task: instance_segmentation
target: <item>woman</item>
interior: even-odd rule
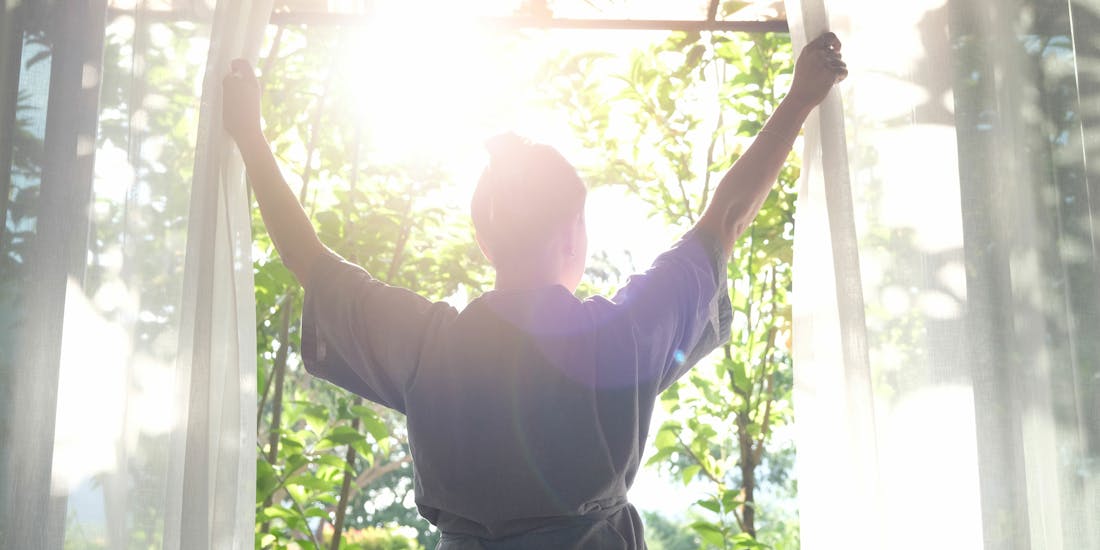
[[[419,512],[440,529],[442,549],[486,548],[645,548],[642,523],[625,496],[638,469],[656,397],[698,360],[727,339],[731,314],[725,278],[726,264],[736,240],[758,213],[808,114],[847,73],[836,36],[828,32],[805,47],[797,61],[792,88],[751,145],[724,176],[700,221],[644,274],[633,276],[613,298],[576,299],[573,294],[584,270],[587,245],[584,215],[585,187],[572,166],[555,149],[506,134],[489,141],[490,161],[480,179],[471,207],[478,243],[496,270],[496,287],[461,310],[379,282],[325,247],[282,176],[261,130],[259,86],[251,66],[237,59],[224,83],[224,125],[239,147],[265,223],[284,262],[306,289],[301,349],[307,370],[348,390],[406,414],[415,474],[415,495]]]

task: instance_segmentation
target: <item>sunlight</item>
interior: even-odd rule
[[[411,5],[387,5],[370,24],[349,39],[339,66],[339,75],[356,99],[352,115],[362,126],[373,163],[407,160],[428,161],[447,167],[456,182],[445,200],[462,205],[469,200],[486,159],[483,143],[488,136],[511,130],[531,139],[555,146],[577,167],[600,161],[577,146],[575,134],[558,110],[540,103],[542,91],[535,84],[543,61],[574,51],[601,49],[625,54],[635,47],[653,41],[652,33],[612,33],[601,35],[571,31],[532,31],[527,34],[489,29],[453,6],[448,16],[436,13],[426,18]],[[589,216],[590,250],[635,250],[633,268],[643,268],[662,248],[672,242],[660,223],[647,220],[640,203],[625,207],[613,204],[613,197],[598,193],[590,197]],[[620,229],[626,224],[645,229],[626,235]]]
[[[889,508],[896,511],[887,515],[888,528],[894,548],[929,548],[944,540],[954,541],[958,548],[977,548],[981,546],[981,506],[977,475],[978,453],[974,435],[976,431],[973,390],[969,384],[955,384],[923,389],[906,394],[891,405],[878,404],[889,413],[880,416],[879,443],[880,462],[883,466],[881,493]],[[936,529],[930,531],[924,523],[910,521],[932,509],[936,509]],[[943,488],[937,491],[928,491],[928,487]],[[929,453],[927,449],[943,450]]]
[[[352,38],[346,51],[341,73],[348,78],[347,84],[359,97],[356,116],[378,140],[384,140],[386,149],[401,154],[414,154],[430,150],[438,150],[468,141],[491,120],[491,112],[501,110],[499,99],[516,97],[516,85],[502,69],[502,52],[491,50],[494,35],[476,27],[473,20],[456,13],[451,17],[420,18],[411,4],[392,5]]]
[[[635,32],[532,31],[521,34],[497,32],[457,13],[425,17],[411,5],[390,6],[348,39],[339,65],[340,85],[348,86],[354,101],[352,116],[362,128],[371,164],[412,159],[437,162],[451,172],[455,185],[442,193],[447,201],[465,206],[487,158],[482,144],[489,135],[512,130],[531,139],[553,145],[578,167],[600,163],[599,152],[580,149],[575,133],[559,109],[539,102],[542,91],[535,86],[542,61],[573,52],[596,50],[615,52],[622,60],[620,70],[628,71],[629,52],[656,41],[657,33]],[[586,212],[590,254],[609,253],[624,274],[642,270],[681,235],[647,214],[648,204],[616,187],[601,187],[590,191]],[[639,470],[633,496],[642,510],[685,510],[705,495],[700,487],[671,484],[653,469]],[[464,306],[470,296],[456,295],[450,300]],[[627,140],[629,128],[613,129]]]
[[[66,495],[94,476],[116,471],[125,427],[126,368],[132,347],[125,332],[121,327],[102,318],[77,281],[70,279],[68,283],[59,379],[54,462],[52,470],[54,495]]]
[[[514,122],[528,97],[522,85],[524,73],[515,66],[515,57],[498,45],[506,40],[498,34],[477,26],[473,19],[460,13],[457,6],[439,8],[454,13],[435,13],[425,18],[412,4],[384,4],[373,22],[349,37],[338,72],[354,102],[352,115],[363,130],[365,144],[373,164],[408,161],[447,167],[457,184],[440,198],[455,205],[467,203],[486,159],[482,144],[487,137],[517,127]]]

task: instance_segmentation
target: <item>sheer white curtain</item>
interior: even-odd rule
[[[1100,548],[1100,183],[1100,125],[1100,51],[1091,34],[1100,18],[1096,2],[941,0],[886,2],[867,0],[787,1],[796,46],[828,28],[840,34],[851,75],[809,125],[803,185],[799,197],[795,261],[795,397],[802,538],[805,548]]]
[[[0,548],[252,548],[255,469],[255,333],[249,209],[240,163],[220,125],[220,81],[232,57],[255,57],[271,8],[271,0],[241,0],[198,3],[122,3],[59,1],[7,3],[2,29],[3,163],[3,285],[0,289],[6,335],[0,373],[4,419],[0,433]]]

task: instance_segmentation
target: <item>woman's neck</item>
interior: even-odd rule
[[[564,286],[559,277],[556,276],[556,271],[546,270],[515,271],[511,270],[498,270],[496,276],[494,288],[498,290],[517,290],[541,288],[557,285]]]
[[[540,288],[557,285],[564,285],[561,275],[563,267],[560,260],[548,254],[531,254],[523,260],[497,266],[495,286],[496,290],[518,290]]]

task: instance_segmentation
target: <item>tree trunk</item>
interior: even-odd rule
[[[754,450],[754,441],[749,432],[750,416],[747,410],[741,410],[737,416],[737,420],[740,454],[740,466],[742,477],[742,502],[741,511],[743,532],[756,539],[755,520],[755,508],[754,493],[756,481],[755,477],[756,463]]]
[[[352,446],[348,445],[345,458],[345,468],[337,507],[335,511],[334,530],[330,550],[339,550],[342,533],[344,525],[352,481],[355,476],[354,468],[356,457],[356,451]],[[360,420],[357,416],[352,422],[351,426],[353,430],[358,431],[360,426]],[[353,405],[357,406],[362,404],[362,397],[357,397],[354,401]]]
[[[273,409],[269,435],[267,459],[268,463],[274,465],[278,456],[278,451],[282,409],[282,401],[286,366],[289,348],[289,328],[293,310],[294,301],[291,294],[285,297],[281,313],[280,340],[280,347],[277,351],[274,363],[274,382],[275,392],[272,403]],[[273,495],[269,495],[264,502],[264,508],[271,506],[273,501]],[[264,522],[261,527],[261,532],[266,533],[269,529],[269,522]]]

